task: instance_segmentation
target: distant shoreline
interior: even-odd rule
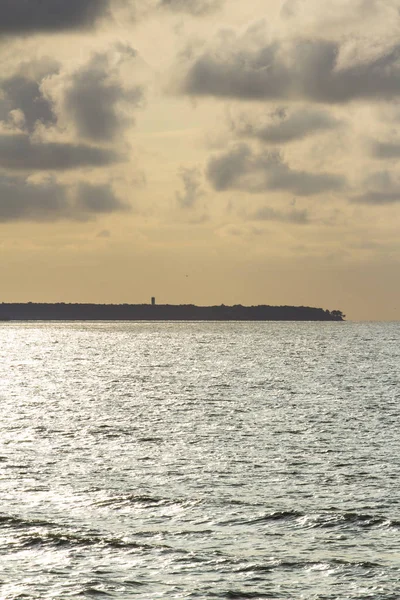
[[[153,304],[95,304],[73,303],[69,304],[61,303],[1,303],[0,308],[0,321],[119,321],[344,321],[345,315],[339,310],[328,310],[320,308],[297,306],[271,306],[267,305],[249,306],[236,305],[230,306],[222,305],[210,306]]]

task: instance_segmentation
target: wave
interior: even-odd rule
[[[163,505],[174,504],[175,502],[169,499],[164,498],[155,496],[131,494],[124,494],[124,495],[113,497],[107,498],[103,500],[94,501],[93,505],[100,507],[119,507],[130,505],[137,505],[148,506],[150,507]]]
[[[382,515],[374,515],[352,511],[342,512],[333,509],[314,513],[308,513],[294,510],[284,511],[276,511],[260,515],[249,519],[235,518],[219,522],[219,525],[250,525],[264,524],[276,522],[291,522],[295,521],[297,526],[311,528],[324,528],[347,527],[352,526],[365,529],[379,527],[396,528],[400,528],[400,521],[391,519]]]
[[[55,526],[57,525],[46,520],[38,519],[29,519],[22,517],[11,515],[4,514],[0,514],[0,526],[3,525],[11,527],[21,528],[30,527],[37,527],[44,526],[48,527]]]
[[[88,587],[84,589],[84,594],[87,596],[99,597],[100,596],[112,597],[115,595],[112,593],[110,593],[98,587],[92,586]]]
[[[61,531],[55,532],[45,531],[43,532],[35,532],[28,534],[22,535],[17,539],[13,540],[13,545],[17,545],[21,549],[26,549],[42,547],[50,547],[56,549],[68,547],[68,548],[85,547],[92,548],[96,546],[101,548],[116,549],[127,551],[131,550],[146,551],[174,550],[171,546],[159,544],[149,544],[139,541],[127,540],[119,538],[111,538],[97,534],[89,535]]]
[[[268,595],[263,594],[259,592],[255,592],[243,590],[228,590],[228,591],[213,595],[213,597],[224,598],[228,600],[251,600],[255,599],[260,600],[271,600],[277,598],[282,598],[281,594],[268,593]]]
[[[273,511],[275,512],[268,513],[249,519],[237,519],[235,518],[223,521],[218,524],[222,525],[251,525],[255,524],[271,522],[276,521],[290,521],[304,516],[304,513],[296,511]]]
[[[330,512],[313,515],[305,515],[302,521],[304,525],[308,525],[312,528],[330,528],[354,526],[358,528],[368,529],[377,527],[398,528],[400,527],[400,521],[390,519],[382,515],[374,515],[350,511],[348,512],[331,512]]]
[[[40,546],[49,546],[57,548],[68,546],[74,547],[81,546],[106,546],[110,548],[139,549],[149,549],[154,547],[152,545],[136,542],[123,540],[116,538],[108,538],[97,534],[89,535],[71,532],[66,532],[61,530],[56,532],[48,531],[44,531],[40,532],[36,531],[29,534],[21,535],[18,540],[18,545],[23,548],[28,548]]]
[[[136,506],[140,508],[149,509],[153,509],[159,507],[169,507],[174,506],[183,508],[197,506],[202,503],[202,499],[190,498],[174,498],[150,495],[144,494],[128,493],[115,496],[111,496],[107,498],[100,499],[92,501],[92,506],[99,507],[108,507],[117,510],[132,506]]]
[[[16,533],[10,543],[15,548],[25,549],[51,546],[52,548],[73,547],[89,547],[98,546],[113,549],[136,550],[173,550],[173,547],[163,544],[149,544],[142,541],[131,540],[124,538],[106,536],[100,532],[92,531],[67,530],[59,524],[37,519],[27,519],[27,518],[4,514],[0,516],[0,526],[9,529],[13,529]]]
[[[331,559],[325,560],[313,561],[301,560],[297,561],[279,560],[264,564],[257,563],[243,566],[232,570],[236,573],[265,573],[277,570],[306,570],[310,569],[319,570],[326,570],[342,568],[343,569],[353,569],[355,568],[364,570],[379,569],[383,568],[379,563],[368,561],[350,561],[342,559]]]
[[[136,551],[165,551],[182,553],[182,550],[166,544],[153,543],[154,531],[134,533],[131,538],[108,535],[100,531],[87,529],[70,528],[63,523],[56,523],[37,518],[7,514],[0,514],[0,530],[14,530],[15,534],[11,542],[12,546],[26,549],[29,548],[50,546],[54,548],[71,547],[90,547],[94,546]],[[352,511],[342,512],[332,509],[313,513],[297,511],[276,511],[245,519],[236,518],[214,523],[211,528],[202,526],[198,529],[190,527],[174,531],[167,529],[161,533],[166,537],[173,538],[212,535],[216,527],[227,526],[244,526],[249,528],[266,525],[281,527],[287,525],[292,529],[297,528],[315,529],[319,528],[356,529],[362,530],[375,528],[400,529],[400,521],[392,520],[384,516]],[[132,503],[151,507],[177,503],[169,499],[143,495],[129,495],[105,500],[99,505],[117,507]],[[244,571],[267,571],[277,568],[301,568],[310,566],[310,563],[299,563],[270,562],[260,565],[243,566]],[[373,563],[357,563],[358,568],[372,568],[377,566]],[[349,565],[344,561],[329,561],[329,565]]]

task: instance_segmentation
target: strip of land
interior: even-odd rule
[[[0,308],[0,320],[5,321],[11,320],[50,321],[343,321],[345,315],[339,310],[330,311],[318,308],[299,306],[270,306],[266,305],[250,306],[235,305],[231,306],[222,305],[214,306],[179,305],[123,304],[76,304],[54,303],[1,303]]]

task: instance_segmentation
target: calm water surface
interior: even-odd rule
[[[149,599],[327,599],[399,600],[400,596],[400,323],[207,323],[4,323],[0,325],[0,594],[1,600],[82,598]]]

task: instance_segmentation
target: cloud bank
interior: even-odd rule
[[[102,214],[129,210],[129,207],[116,197],[110,186],[106,185],[93,185],[85,183],[80,183],[72,188],[62,185],[51,179],[41,183],[35,183],[20,177],[11,177],[0,173],[0,222],[21,221],[33,221],[40,222],[64,220],[74,220],[84,221],[92,219]]]
[[[210,96],[251,101],[276,100],[309,101],[318,103],[341,104],[356,100],[388,100],[400,97],[400,45],[394,45],[383,54],[342,66],[339,62],[341,43],[336,41],[317,39],[285,41],[268,41],[253,27],[240,38],[233,32],[220,34],[215,44],[198,55],[194,59],[190,58],[180,85],[181,92],[191,96]]]
[[[16,170],[65,170],[89,167],[99,167],[109,165],[119,161],[120,157],[115,151],[81,144],[74,144],[50,142],[42,142],[38,143],[32,142],[28,135],[22,134],[18,135],[0,135],[0,167]]]
[[[1,0],[0,9],[0,34],[11,34],[15,35],[39,32],[54,32],[75,29],[79,29],[91,26],[101,17],[105,15],[110,4],[109,0]]]

